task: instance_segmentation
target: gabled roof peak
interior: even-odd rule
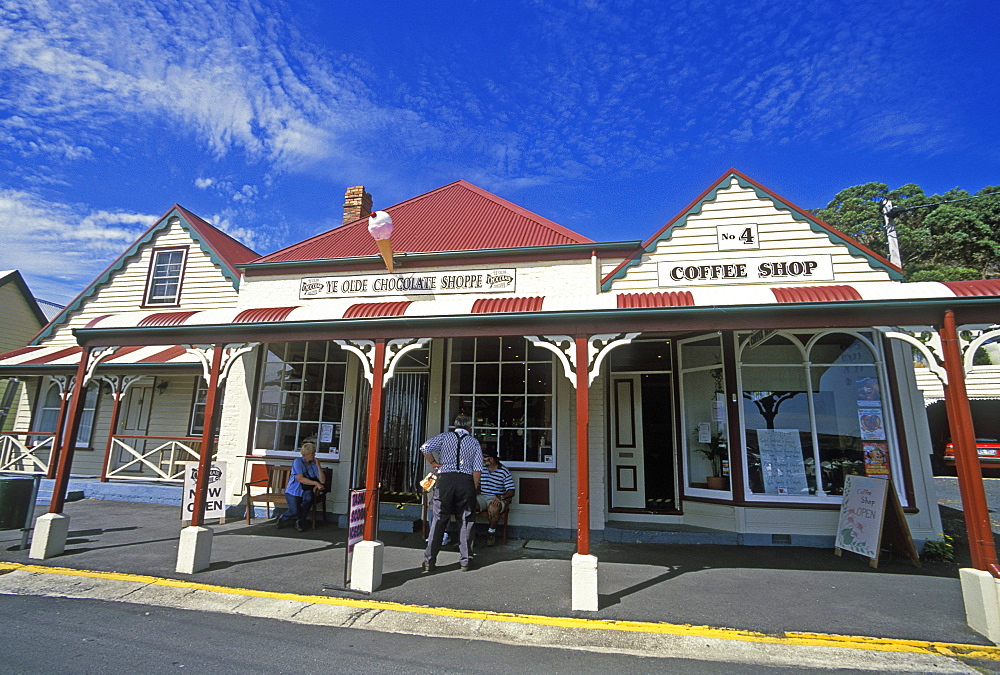
[[[793,219],[807,223],[812,230],[826,234],[833,243],[847,246],[854,254],[865,257],[873,267],[882,268],[892,277],[902,279],[902,270],[882,256],[872,251],[852,238],[833,227],[734,168],[730,168],[686,207],[648,238],[628,257],[602,279],[602,290],[609,290],[613,281],[624,276],[630,267],[639,264],[643,254],[653,252],[660,241],[670,239],[673,230],[686,225],[689,217],[701,213],[704,204],[715,200],[718,192],[735,184],[743,188],[753,190],[759,198],[771,201],[775,208],[789,212]]]
[[[240,275],[235,265],[257,259],[258,254],[222,231],[178,204],[175,204],[165,213],[57,315],[33,338],[31,344],[36,344],[51,334],[55,327],[71,313],[79,308],[85,299],[89,297],[131,258],[160,232],[169,227],[171,216],[177,214],[181,225],[214,263],[218,265],[223,275],[230,280],[234,288],[238,287]]]

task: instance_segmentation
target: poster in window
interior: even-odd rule
[[[856,380],[857,392],[857,399],[859,408],[880,408],[881,404],[880,387],[877,379],[873,377],[866,377]]]
[[[886,440],[885,429],[883,423],[882,412],[880,408],[878,409],[858,409],[858,415],[861,434],[861,439],[866,441],[871,440]]]
[[[757,435],[765,493],[777,495],[799,495],[808,494],[808,484],[799,431],[795,429],[757,429]]]
[[[716,393],[715,399],[712,403],[712,421],[717,422],[722,422],[726,421],[726,406],[723,393]]]
[[[335,438],[335,432],[337,425],[330,423],[321,423],[320,427],[318,440],[320,452],[331,453],[332,459],[339,460],[339,448],[335,444],[338,439]]]
[[[887,443],[873,442],[865,442],[863,446],[865,473],[866,476],[885,478],[889,478],[889,470],[888,447]]]

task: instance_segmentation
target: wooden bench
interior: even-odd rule
[[[252,524],[252,517],[255,504],[260,503],[265,504],[267,519],[271,518],[271,507],[287,506],[285,490],[291,477],[291,466],[275,465],[263,463],[252,463],[250,471],[250,480],[246,482],[246,516],[247,524]],[[326,503],[326,496],[332,481],[332,472],[328,469],[324,469],[326,491],[316,498],[313,502],[311,511],[312,527],[316,528],[317,513],[321,504],[325,521]],[[254,488],[259,489],[263,488],[264,492],[254,493]]]
[[[507,544],[507,522],[511,507],[511,504],[508,504],[507,509],[502,512],[499,516],[497,523],[498,528],[502,526],[502,543]],[[488,510],[483,510],[475,515],[477,520],[481,518],[485,520],[488,526],[489,518],[489,514]]]

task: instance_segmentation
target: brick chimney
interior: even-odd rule
[[[345,195],[345,199],[343,217],[343,224],[347,224],[370,215],[372,211],[372,196],[366,192],[364,186],[348,187]]]

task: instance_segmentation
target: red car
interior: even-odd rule
[[[981,464],[1000,464],[1000,443],[997,439],[985,438],[976,438],[977,451]],[[954,447],[952,443],[948,443],[945,447],[943,460],[946,465],[950,466],[954,466],[955,462],[954,453]]]

